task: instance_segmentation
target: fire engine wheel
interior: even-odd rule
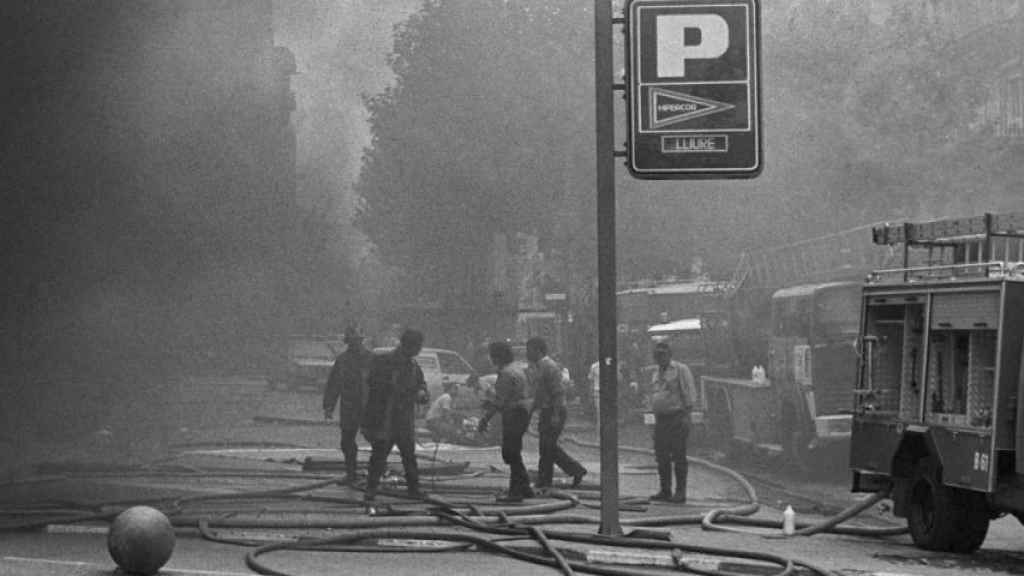
[[[978,549],[984,540],[988,530],[989,516],[984,496],[976,492],[950,487],[942,484],[936,471],[929,464],[921,464],[918,468],[911,488],[908,519],[908,525],[913,541],[918,547],[929,550],[969,553]]]

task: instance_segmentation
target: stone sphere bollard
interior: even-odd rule
[[[126,573],[150,576],[158,572],[169,559],[173,551],[175,543],[175,535],[173,527],[168,518],[160,511],[147,506],[134,506],[123,511],[114,520],[110,527],[107,540],[109,553],[117,565]]]

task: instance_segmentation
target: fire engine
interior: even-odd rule
[[[864,276],[890,259],[890,251],[871,243],[872,224],[744,254],[718,309],[726,311],[715,319],[705,318],[710,350],[730,351],[735,357],[728,369],[701,377],[701,388],[706,405],[709,436],[730,452],[741,453],[751,449],[768,454],[782,454],[800,468],[812,469],[825,460],[836,461],[839,470],[845,470],[851,422],[852,391],[857,361],[856,343],[858,331],[860,292]],[[751,366],[763,366],[764,378],[751,377]]]
[[[1023,212],[941,220],[878,225],[872,230],[873,242],[902,252],[902,266],[873,271],[863,287],[850,453],[853,492],[891,491],[894,515],[906,519],[914,543],[923,549],[971,553],[984,542],[990,519],[1002,513],[1024,514],[1024,451],[1016,445],[1024,442],[1024,373],[1022,367],[1024,336],[1024,216]]]

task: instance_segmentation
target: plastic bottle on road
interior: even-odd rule
[[[795,532],[795,512],[791,506],[788,504],[783,513],[783,533],[786,535],[793,535]]]

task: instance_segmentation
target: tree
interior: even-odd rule
[[[356,221],[389,262],[404,267],[416,280],[418,292],[432,302],[455,298],[486,304],[488,261],[494,233],[526,232],[547,237],[559,226],[558,211],[577,191],[575,148],[592,149],[590,131],[586,121],[592,84],[587,78],[590,69],[578,64],[589,48],[588,28],[575,23],[588,22],[585,9],[550,6],[548,2],[491,0],[430,0],[398,30],[390,65],[397,78],[393,86],[367,99],[372,133],[371,145],[367,148],[357,191],[364,199]]]
[[[726,276],[742,250],[807,238],[880,220],[939,215],[963,210],[955,200],[971,189],[981,210],[1007,205],[1012,199],[1000,190],[1022,180],[1014,155],[1019,147],[981,142],[967,133],[985,79],[964,74],[979,69],[969,55],[979,44],[951,41],[960,34],[956,10],[971,11],[977,8],[943,0],[920,0],[893,5],[842,0],[789,0],[763,5],[762,59],[766,164],[763,176],[751,181],[636,182],[619,169],[619,276],[654,276],[686,269],[694,256],[702,256],[715,276]],[[391,62],[398,79],[393,87],[369,100],[374,139],[366,154],[359,189],[367,202],[359,223],[392,263],[428,269],[414,274],[435,294],[464,294],[480,272],[485,269],[491,231],[526,231],[561,239],[578,281],[594,269],[592,18],[585,7],[553,7],[539,0],[434,0],[403,27]],[[1006,34],[990,41],[985,53],[997,54],[1014,36]],[[990,29],[979,17],[975,36]],[[963,59],[953,78],[946,66]]]

